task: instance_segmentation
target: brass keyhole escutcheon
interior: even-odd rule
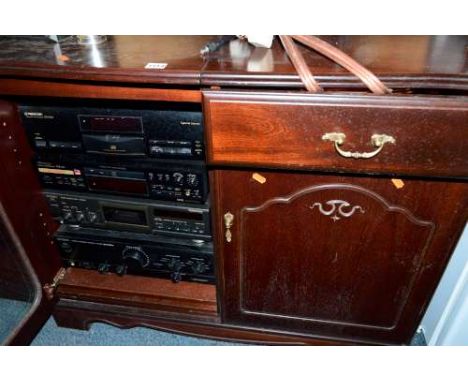
[[[232,235],[231,228],[233,224],[234,216],[232,213],[228,212],[224,214],[225,237],[227,243],[230,243],[232,240]]]

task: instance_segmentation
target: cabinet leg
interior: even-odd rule
[[[89,330],[90,326],[92,322],[82,314],[78,311],[74,310],[74,311],[63,309],[54,310],[53,317],[55,321],[58,326],[73,329],[83,330],[85,331]]]

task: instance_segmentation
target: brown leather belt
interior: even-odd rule
[[[348,55],[326,42],[314,36],[299,35],[287,36],[279,36],[284,48],[303,83],[308,91],[314,93],[323,91],[322,87],[318,84],[306,63],[301,53],[295,44],[293,39],[320,53],[348,70],[359,78],[369,89],[372,93],[380,95],[392,93],[392,90],[387,87],[370,71],[361,65]]]

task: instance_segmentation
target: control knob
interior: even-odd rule
[[[192,270],[194,274],[201,274],[205,272],[206,270],[206,265],[201,261],[196,261],[192,266]]]
[[[85,219],[85,217],[83,213],[81,212],[77,212],[76,215],[76,219],[78,223],[80,223],[84,221]]]
[[[182,269],[184,264],[180,261],[173,258],[172,258],[170,263],[168,264],[169,270],[170,268],[173,272],[171,274],[171,280],[175,283],[177,283],[182,280],[181,269]]]
[[[126,246],[122,252],[122,258],[130,269],[137,269],[144,268],[148,266],[150,262],[148,255],[139,247],[134,247]]]
[[[115,267],[115,271],[117,275],[122,276],[126,274],[127,270],[127,265],[119,265]]]
[[[63,215],[63,220],[66,221],[71,221],[73,218],[73,216],[71,212],[69,211],[65,211]]]
[[[174,172],[172,176],[173,176],[174,180],[177,184],[182,184],[183,182],[184,175],[183,174],[179,172]]]
[[[102,263],[98,265],[98,272],[101,273],[105,273],[109,271],[110,267],[111,266],[107,263]]]
[[[88,212],[87,214],[87,218],[90,223],[92,223],[96,222],[97,218],[97,214],[94,212]]]
[[[187,176],[187,183],[191,186],[197,186],[198,184],[198,178],[196,174],[190,173]]]
[[[171,280],[175,283],[177,283],[181,281],[182,280],[182,276],[180,272],[181,271],[176,271],[171,274]]]

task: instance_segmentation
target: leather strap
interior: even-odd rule
[[[302,55],[299,50],[295,45],[291,37],[283,35],[279,37],[283,45],[285,50],[303,83],[308,91],[316,93],[318,92],[322,92],[323,90],[320,85],[316,81]]]
[[[345,53],[326,42],[314,36],[298,35],[292,36],[279,36],[282,42],[288,55],[289,55],[294,66],[298,72],[299,76],[306,86],[307,90],[311,91],[304,81],[300,71],[298,70],[285,45],[284,38],[287,37],[290,39],[295,51],[301,58],[303,63],[307,68],[308,73],[312,76],[301,54],[294,45],[292,39],[293,39],[305,45],[310,48],[315,50],[342,66],[358,77],[369,89],[369,90],[375,94],[381,95],[390,93],[393,91],[387,87],[371,72]],[[321,89],[321,88],[314,79],[314,83]],[[310,78],[306,80],[310,83]]]

